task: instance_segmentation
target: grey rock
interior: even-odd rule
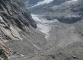
[[[35,56],[36,53],[38,53],[43,50],[43,46],[44,47],[46,43],[46,39],[44,37],[43,33],[40,32],[36,30],[37,26],[36,27],[36,23],[32,18],[30,14],[27,9],[26,9],[24,4],[19,0],[0,0],[0,42],[1,40],[11,52],[10,57],[9,55],[7,56],[10,60],[14,60],[12,59],[16,60],[16,59],[19,60],[20,58],[17,57],[24,57],[24,56],[28,58],[31,57]],[[15,58],[14,57],[14,56],[18,56]],[[21,59],[22,60],[27,59],[23,58],[25,59]]]

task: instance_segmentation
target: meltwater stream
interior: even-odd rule
[[[48,20],[39,15],[31,14],[33,19],[37,22],[37,29],[40,31],[45,34],[45,36],[46,40],[49,36],[49,32],[50,32],[52,27],[51,23],[53,23],[57,21],[56,19],[54,20]]]

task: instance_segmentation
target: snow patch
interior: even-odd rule
[[[71,0],[69,1],[68,2],[68,3],[75,2],[79,0]]]
[[[52,2],[54,0],[44,0],[37,3],[37,4],[31,7],[29,8],[31,8],[41,5],[48,4]]]
[[[41,17],[38,15],[31,14],[33,19],[37,22],[37,29],[43,33],[45,34],[45,36],[46,40],[49,36],[49,32],[51,31],[52,24],[51,26],[50,24],[57,21],[59,20],[54,19],[56,20],[46,20],[45,18]]]
[[[36,5],[36,6],[46,4],[50,3],[54,0],[45,0],[38,2]]]
[[[76,0],[70,0],[73,1],[78,1]]]
[[[36,22],[40,22],[46,24],[48,24],[58,21],[57,19],[52,20],[48,20],[42,17],[39,17],[42,15],[38,15],[32,14],[31,13],[32,19],[33,17]]]

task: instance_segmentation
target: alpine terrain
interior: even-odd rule
[[[83,0],[0,0],[0,60],[83,60]]]

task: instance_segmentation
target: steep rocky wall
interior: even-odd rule
[[[18,31],[14,29],[16,28],[12,27],[15,26],[19,29],[23,31],[27,31],[26,32],[28,31],[28,27],[32,26],[32,27],[36,28],[37,27],[35,22],[30,15],[28,11],[25,7],[23,3],[21,2],[19,1],[21,0],[0,0],[0,28],[3,33],[9,38],[14,39],[13,37],[15,37],[15,34],[18,35],[17,38],[19,36]],[[15,33],[12,32],[17,32]],[[13,34],[12,35],[12,33],[13,33]]]
[[[4,18],[5,22],[9,23],[8,22],[9,20],[11,24],[12,23],[16,24],[19,28],[23,29],[23,27],[24,25],[29,26],[30,25],[34,27],[35,29],[36,27],[35,21],[31,18],[31,17],[28,11],[22,3],[23,2],[18,1],[20,0],[15,1],[17,0],[13,1],[15,0],[0,0],[0,14],[2,18]],[[4,15],[5,17],[3,17]],[[21,26],[22,26],[22,27],[21,28]]]
[[[34,30],[37,28],[36,23],[32,18],[30,14],[26,8],[25,7],[23,3],[19,0],[0,0],[0,48],[1,46],[0,50],[1,49],[0,51],[4,50],[2,51],[7,54],[7,51],[9,56],[11,54],[9,53],[16,54],[20,54],[18,55],[23,54],[28,56],[28,57],[33,55],[39,51],[42,50],[42,49],[46,42],[44,41],[45,39],[43,35],[44,34],[42,34],[39,32]]]

